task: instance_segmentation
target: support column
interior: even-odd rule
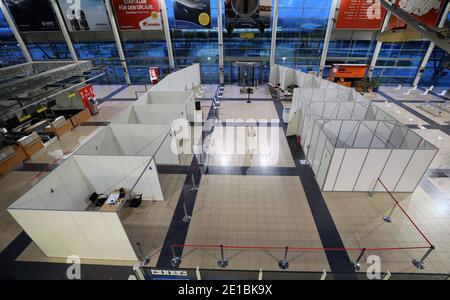
[[[50,0],[51,3],[55,14],[57,18],[61,31],[64,37],[65,41],[67,45],[73,61],[77,62],[78,58],[74,48],[68,31],[62,15],[56,0]]]
[[[426,53],[422,61],[414,80],[413,85],[414,86],[418,86],[419,82],[428,62],[435,47],[435,43],[431,42]],[[440,21],[438,25],[438,28],[443,28],[444,25],[450,10],[450,2],[448,2],[446,7],[441,17]]]
[[[377,62],[380,51],[381,51],[382,43],[381,41],[377,41],[374,51],[372,59],[370,65],[368,73],[368,77],[371,78]],[[388,27],[391,17],[392,13],[389,11],[387,11],[380,31],[381,32],[385,31]]]
[[[217,0],[218,14],[218,28],[217,30],[218,34],[218,38],[219,64],[219,81],[222,86],[224,83],[224,55],[223,34],[223,22],[222,20],[223,0]]]
[[[166,42],[169,62],[170,72],[173,72],[175,69],[175,64],[172,45],[170,29],[170,25],[168,19],[167,10],[165,2],[165,0],[159,0],[162,18],[162,20],[163,24],[162,24],[164,31]]]
[[[270,66],[273,66],[275,63],[276,47],[277,31],[278,23],[278,19],[279,11],[278,13],[279,7],[279,2],[278,0],[274,0],[274,4],[273,6],[274,10],[273,14],[272,31],[271,43],[270,62]]]
[[[322,78],[327,57],[328,47],[329,49],[329,44],[335,19],[336,10],[337,6],[337,0],[332,0],[329,14],[327,27],[325,36],[324,40],[324,44],[321,57],[318,76]]]
[[[31,62],[33,61],[28,49],[21,36],[19,32],[13,19],[12,18],[8,9],[4,3],[3,0],[0,0],[0,7],[7,22],[19,46],[26,61],[27,62]]]
[[[129,74],[127,65],[123,49],[121,42],[119,33],[116,21],[114,17],[114,14],[113,9],[111,4],[111,0],[105,0],[106,7],[113,34],[116,44],[117,49],[118,51],[119,57],[124,74],[126,82],[129,86],[131,84],[131,80]]]

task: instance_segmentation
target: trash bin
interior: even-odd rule
[[[97,99],[94,97],[92,97],[88,99],[88,104],[89,110],[91,114],[91,115],[95,115],[99,113],[99,108]]]

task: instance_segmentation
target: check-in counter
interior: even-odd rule
[[[40,150],[44,148],[44,144],[39,136],[36,132],[33,132],[33,133],[18,140],[17,142],[19,145],[23,150],[26,155],[26,158],[31,158],[31,156]]]
[[[89,110],[90,109],[86,108],[85,109],[76,114],[70,118],[71,121],[73,125],[73,127],[75,127],[82,124],[90,119],[91,115]]]
[[[58,139],[64,134],[69,131],[73,128],[72,122],[70,120],[66,120],[65,117],[61,116],[57,118],[54,121],[44,129],[48,133],[54,133],[58,138]]]
[[[23,161],[27,159],[27,157],[24,151],[21,147],[13,146],[10,146],[0,149],[0,176],[4,176],[10,171],[22,164]]]

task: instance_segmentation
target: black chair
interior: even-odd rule
[[[105,203],[107,199],[106,195],[100,194],[95,193],[97,192],[93,192],[89,198],[89,199],[96,207],[100,207],[101,206]]]
[[[133,199],[129,201],[129,205],[128,206],[132,208],[136,208],[140,206],[142,202],[142,194],[137,194],[139,195],[136,195]]]

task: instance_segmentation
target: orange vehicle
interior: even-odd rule
[[[347,86],[352,86],[353,82],[357,80],[363,79],[366,75],[369,66],[362,64],[333,64],[329,75],[328,80]]]

